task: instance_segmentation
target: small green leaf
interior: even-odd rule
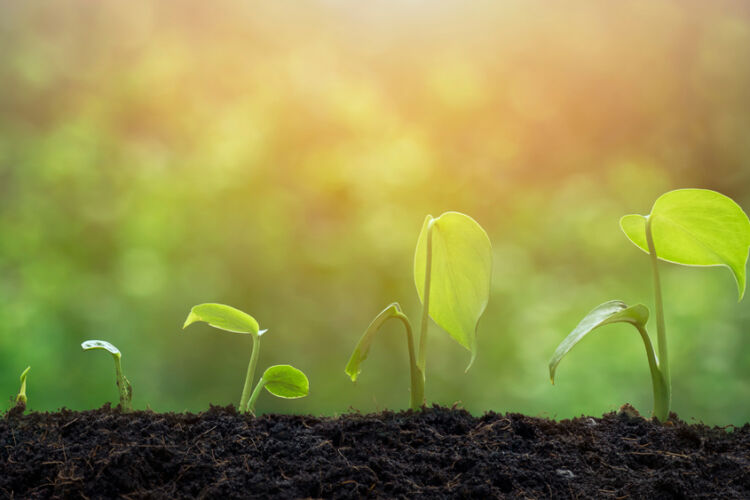
[[[100,340],[89,340],[82,343],[81,346],[83,350],[100,349],[106,350],[116,357],[118,358],[122,357],[120,351],[112,344],[106,341]]]
[[[492,257],[491,243],[484,229],[469,216],[456,212],[446,212],[435,220],[428,216],[419,237],[416,249],[414,263],[414,275],[416,287],[421,301],[424,301],[424,292],[427,251],[427,237],[432,224],[432,265],[429,307],[429,316],[460,344],[471,352],[470,367],[476,356],[476,330],[478,321],[485,309],[489,298]]]
[[[744,294],[746,283],[746,264],[750,247],[750,221],[741,207],[730,198],[717,192],[703,189],[680,189],[665,193],[655,201],[650,214],[646,216],[633,214],[622,217],[620,223],[622,230],[633,243],[647,253],[646,226],[647,217],[651,219],[651,230],[657,257],[666,261],[689,266],[726,266],[731,270],[736,281],[740,300]]]
[[[563,357],[581,340],[589,333],[600,326],[620,322],[630,323],[637,326],[644,327],[649,317],[649,310],[643,305],[639,304],[629,307],[623,302],[615,300],[601,304],[588,313],[574,329],[558,346],[549,363],[550,380],[554,385],[554,379],[556,368]]]
[[[265,388],[272,394],[278,397],[290,399],[300,398],[308,395],[309,389],[309,381],[303,372],[289,365],[275,365],[267,368],[262,377],[265,383]]]
[[[345,371],[350,377],[352,382],[356,382],[358,377],[361,372],[361,363],[367,358],[372,343],[376,334],[383,324],[389,319],[397,317],[402,313],[398,303],[393,303],[388,306],[376,316],[358,342],[346,366]]]
[[[190,312],[183,326],[183,329],[195,322],[203,321],[216,328],[235,333],[261,335],[267,330],[259,331],[259,326],[257,321],[251,316],[238,309],[226,305],[213,303],[205,303],[193,307]]]

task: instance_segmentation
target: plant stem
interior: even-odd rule
[[[646,349],[652,382],[654,401],[654,407],[653,411],[654,415],[658,420],[663,422],[668,418],[669,410],[669,391],[659,366],[658,360],[656,358],[650,338],[644,326],[634,323],[640,334],[644,343]]]
[[[257,334],[251,334],[253,341],[251,356],[247,371],[239,406],[239,412],[244,413],[250,411],[249,403],[250,393],[253,381],[259,354],[259,350],[260,336]]]
[[[254,416],[254,407],[257,400],[262,389],[265,385],[266,381],[262,376],[252,393],[247,403],[246,411],[252,413]]]
[[[426,344],[429,319],[430,290],[431,284],[432,250],[432,232],[434,219],[431,219],[427,226],[426,245],[426,263],[424,287],[423,307],[421,320],[421,324],[418,366],[422,373],[423,381],[426,373]]]
[[[121,412],[128,413],[132,411],[132,386],[122,372],[120,355],[113,355],[114,359],[118,390],[119,388]]]
[[[658,257],[655,249],[651,227],[652,218],[647,216],[646,223],[646,238],[651,260],[654,283],[655,304],[657,329],[658,367],[664,382],[666,392],[665,396],[665,407],[663,417],[656,417],[662,420],[667,419],[671,403],[671,381],[668,356],[668,350],[665,325],[661,287],[658,269]]]
[[[405,327],[406,332],[409,356],[411,383],[410,407],[415,410],[420,408],[424,403],[424,378],[421,371],[417,365],[414,344],[412,329],[408,317],[398,310],[394,313],[393,317],[401,320]]]

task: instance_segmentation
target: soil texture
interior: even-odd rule
[[[663,426],[625,410],[598,418],[584,417],[559,422],[516,414],[488,413],[478,418],[463,410],[433,407],[421,411],[387,412],[365,415],[354,413],[335,418],[292,415],[266,415],[256,418],[238,414],[233,407],[213,407],[201,414],[122,413],[107,406],[95,411],[45,413],[10,411],[0,421],[0,496],[7,498],[500,498],[632,498],[655,499],[699,498],[750,499],[750,426],[721,428],[685,423],[674,417]]]

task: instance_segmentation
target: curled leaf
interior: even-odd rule
[[[204,303],[193,307],[190,312],[183,326],[183,329],[193,323],[201,321],[207,323],[211,326],[219,329],[235,333],[258,335],[262,335],[266,330],[259,331],[259,326],[257,321],[253,317],[242,311],[233,307],[222,304],[212,303]]]
[[[111,353],[114,357],[121,358],[121,352],[112,344],[106,341],[100,340],[89,340],[82,342],[81,346],[83,350],[99,349],[103,349]]]
[[[562,358],[580,341],[588,334],[600,326],[620,322],[630,323],[636,326],[644,327],[649,317],[649,310],[643,305],[639,304],[629,307],[622,301],[615,300],[601,304],[588,313],[558,346],[549,363],[550,380],[554,384],[555,371]]]

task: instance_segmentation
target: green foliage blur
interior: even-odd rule
[[[555,418],[602,414],[629,402],[648,415],[652,405],[648,366],[641,341],[628,325],[603,328],[570,354],[551,387],[546,365],[556,346],[589,310],[608,299],[653,305],[649,259],[626,239],[617,225],[620,215],[647,212],[660,193],[683,186],[716,189],[750,210],[750,8],[742,2],[661,1],[554,3],[538,1],[282,2],[3,2],[0,6],[0,394],[10,405],[22,369],[31,364],[27,393],[31,410],[82,409],[118,401],[111,356],[83,354],[79,342],[92,338],[108,340],[121,349],[123,370],[133,384],[134,406],[159,411],[200,411],[212,404],[238,404],[250,351],[250,339],[201,326],[180,330],[191,306],[203,302],[222,302],[251,313],[265,329],[258,368],[288,362],[309,375],[311,396],[294,402],[263,398],[257,411],[332,414],[408,408],[409,377],[405,339],[398,323],[384,328],[356,385],[343,372],[352,348],[372,318],[390,302],[399,301],[408,315],[418,319],[420,308],[411,273],[414,248],[425,215],[455,210],[471,215],[487,230],[494,247],[493,291],[478,330],[479,355],[466,375],[469,353],[433,324],[427,350],[427,401],[461,405],[474,413],[511,411]],[[673,379],[673,408],[683,419],[735,425],[750,419],[750,302],[737,303],[735,284],[727,268],[693,269],[663,264],[663,283]]]

